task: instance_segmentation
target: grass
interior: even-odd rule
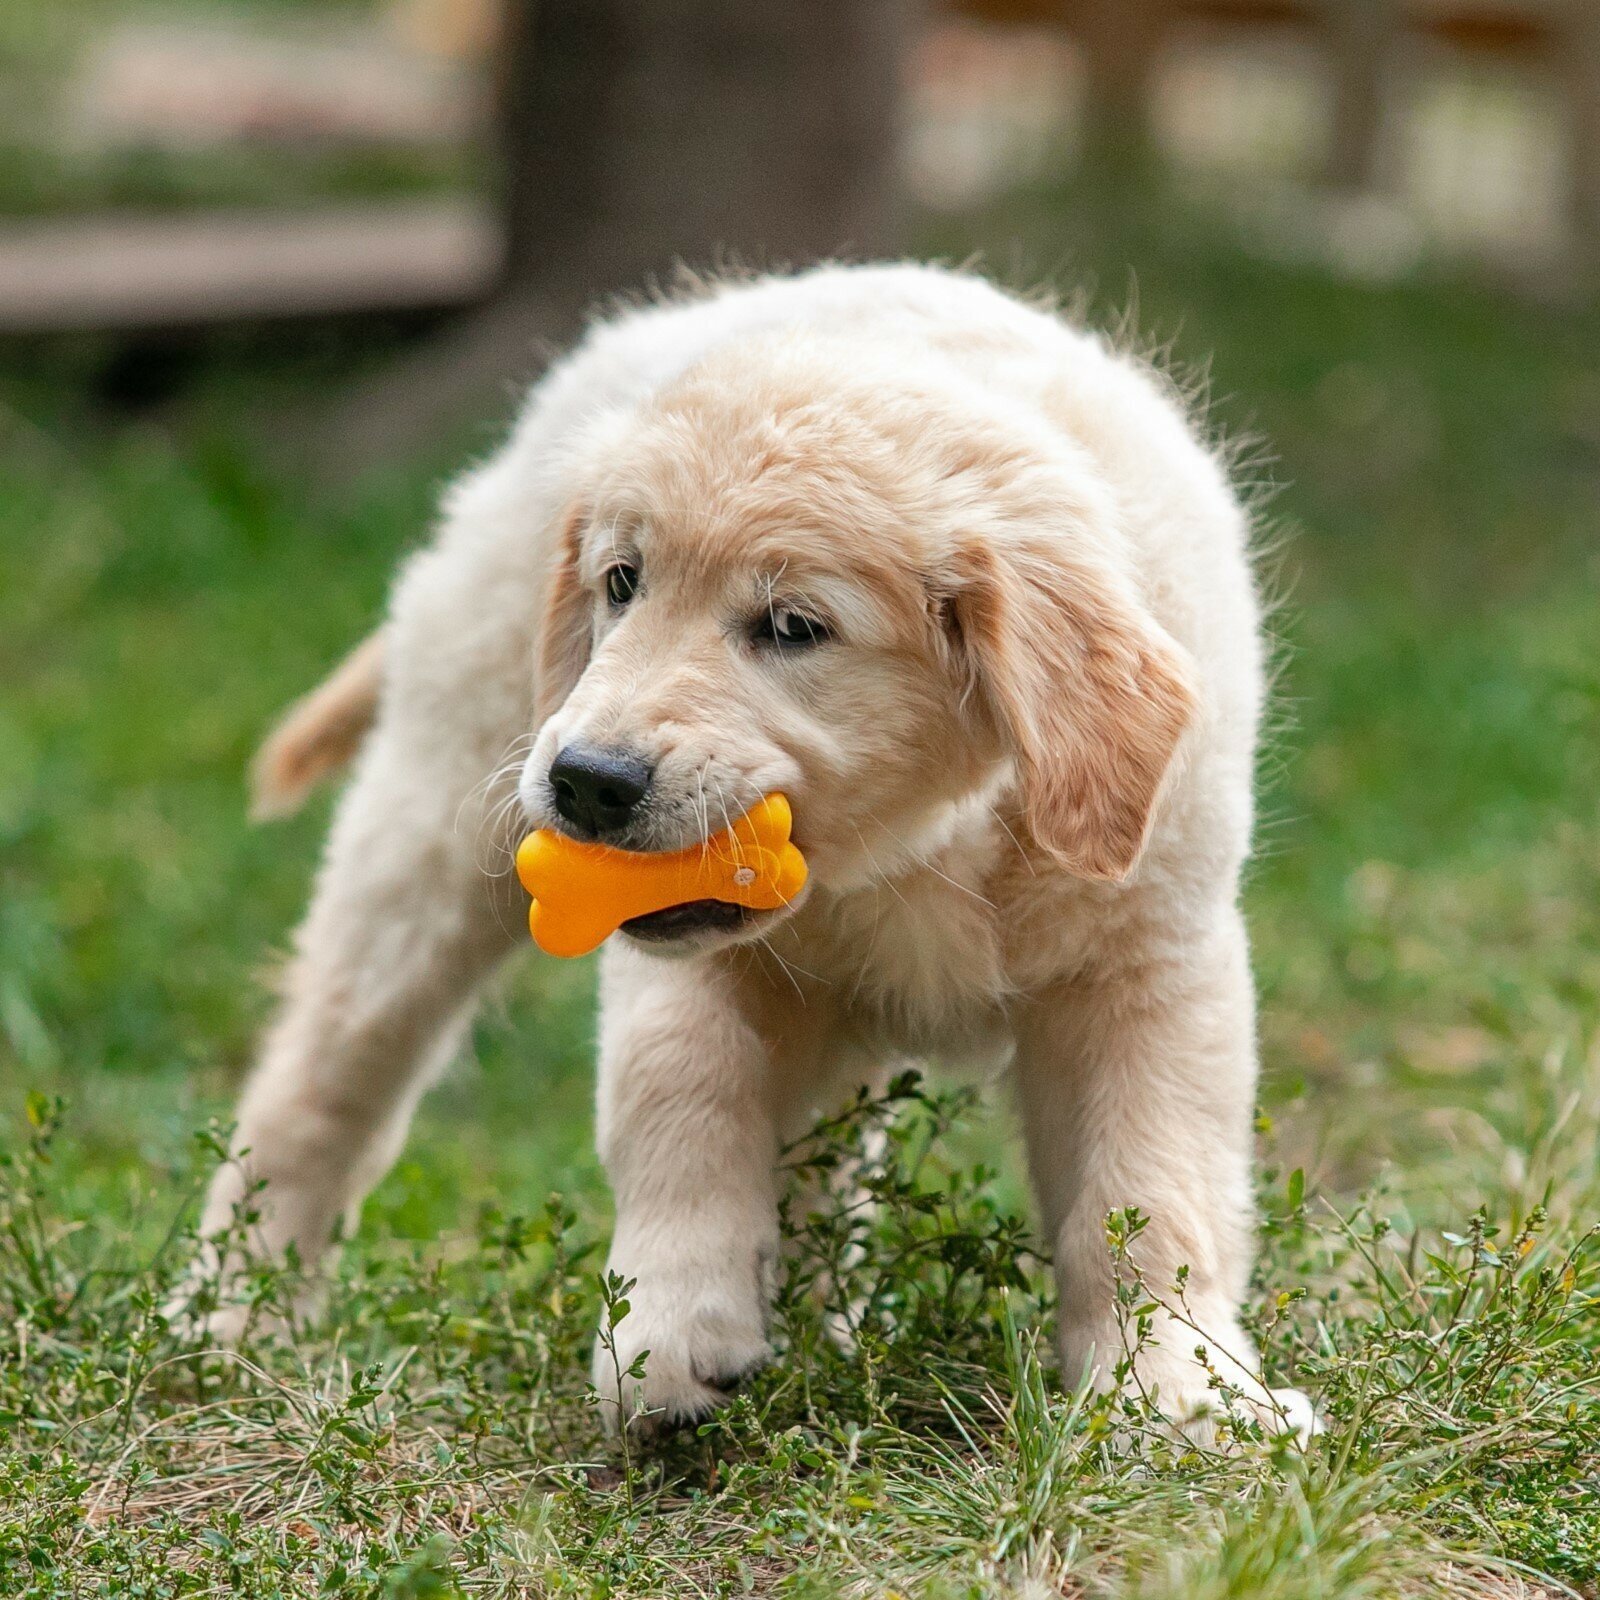
[[[1595,651],[1598,316],[1508,302],[1446,280],[1366,288],[1252,260],[1202,232],[1101,231],[1060,196],[1034,195],[976,227],[1118,300],[1136,262],[1142,327],[1211,362],[1220,422],[1262,428],[1279,450],[1284,720],[1267,765],[1262,851],[1247,888],[1263,1004],[1262,1260],[1250,1304],[1275,1376],[1317,1393],[1329,1431],[1309,1452],[1246,1437],[1226,1456],[1174,1449],[1146,1414],[1064,1391],[1036,1334],[1050,1315],[1002,1108],[907,1084],[793,1155],[826,1165],[887,1125],[876,1212],[790,1218],[793,1260],[777,1323],[785,1358],[696,1436],[623,1455],[585,1388],[609,1205],[589,1148],[590,969],[524,958],[362,1217],[321,1318],[283,1338],[268,1329],[281,1278],[261,1270],[259,1331],[232,1357],[195,1345],[160,1316],[264,1001],[258,978],[301,906],[327,810],[260,832],[243,825],[239,778],[258,729],[372,621],[395,559],[418,540],[450,450],[332,503],[315,501],[255,447],[243,397],[264,387],[285,405],[326,386],[258,353],[238,353],[162,416],[109,422],[85,400],[92,351],[18,356],[0,391],[0,1503],[0,1592],[31,1595],[1047,1595],[1195,1598],[1600,1595],[1600,1312],[1593,1228],[1600,1219],[1600,677]],[[819,1284],[858,1322],[851,1350],[829,1338]]]

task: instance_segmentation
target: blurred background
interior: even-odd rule
[[[241,776],[263,727],[373,624],[396,561],[425,537],[441,484],[499,439],[519,391],[603,296],[671,278],[674,262],[799,263],[833,251],[968,259],[1009,285],[1051,284],[1096,322],[1203,390],[1257,502],[1282,665],[1250,897],[1263,997],[1267,1153],[1342,1189],[1403,1164],[1402,1205],[1464,1204],[1484,1182],[1539,1194],[1555,1160],[1600,1160],[1569,1131],[1600,1095],[1600,541],[1600,4],[1587,0],[815,0],[14,0],[0,9],[0,1106],[9,1127],[28,1087],[64,1090],[95,1158],[75,1181],[89,1189],[180,1160],[189,1128],[226,1105],[267,1005],[264,975],[304,902],[328,805],[270,830],[246,827]],[[452,1222],[464,1198],[565,1186],[603,1208],[587,1152],[591,972],[528,952],[368,1216],[368,1226],[423,1238]]]

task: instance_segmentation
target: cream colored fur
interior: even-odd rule
[[[399,1149],[418,1096],[452,1053],[480,983],[522,936],[524,904],[507,867],[520,830],[553,821],[545,772],[568,739],[631,744],[657,764],[646,846],[680,848],[775,788],[789,794],[812,881],[792,911],[763,914],[746,933],[664,951],[616,936],[602,956],[598,1134],[618,1206],[610,1266],[638,1281],[620,1355],[650,1349],[642,1402],[668,1418],[698,1414],[768,1351],[765,1320],[777,1259],[777,1148],[857,1084],[904,1057],[1010,1060],[1044,1227],[1056,1253],[1063,1362],[1106,1378],[1121,1353],[1103,1219],[1131,1205],[1151,1218],[1136,1253],[1158,1291],[1187,1265],[1186,1303],[1217,1366],[1271,1425],[1308,1425],[1303,1398],[1265,1389],[1237,1315],[1250,1261],[1255,1028],[1238,876],[1248,850],[1264,659],[1243,514],[1222,470],[1157,377],[1097,339],[968,275],[883,265],[735,283],[607,320],[537,386],[509,444],[450,492],[438,538],[404,568],[386,626],[376,719],[337,817],[287,990],[238,1113],[241,1159],[218,1179],[204,1227],[223,1229],[250,1174],[264,1179],[262,1242],[313,1259]],[[267,800],[285,800],[358,722],[374,646],[288,724],[306,758],[266,761]],[[1212,1402],[1193,1329],[1159,1317],[1139,1375],[1180,1418]],[[835,638],[791,655],[751,642],[750,627],[768,604],[800,606],[826,620]],[[624,556],[643,571],[640,595],[620,613],[604,601],[604,570]]]

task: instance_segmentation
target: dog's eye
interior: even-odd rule
[[[759,642],[770,643],[786,648],[806,647],[824,642],[832,636],[825,624],[801,611],[791,607],[777,606],[770,608],[757,622],[753,637]]]
[[[624,563],[611,567],[605,574],[605,583],[608,600],[614,606],[620,608],[626,606],[637,593],[640,575],[635,566]]]

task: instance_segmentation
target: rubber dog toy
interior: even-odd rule
[[[577,957],[592,951],[628,920],[696,900],[712,899],[756,909],[775,909],[793,900],[808,876],[804,857],[790,841],[792,818],[788,799],[776,793],[765,798],[725,830],[692,847],[676,852],[633,852],[576,840],[546,828],[524,838],[515,857],[519,880],[534,899],[528,916],[531,935],[542,950],[560,957]]]

